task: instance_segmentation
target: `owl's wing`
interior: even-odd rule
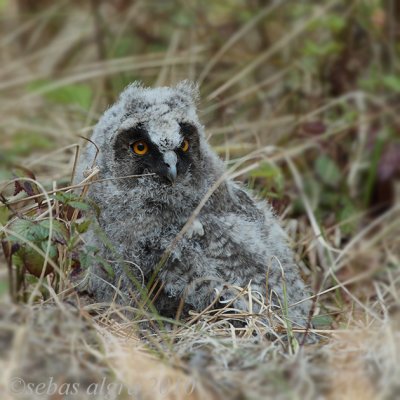
[[[236,183],[229,182],[222,188],[223,194],[223,201],[226,207],[225,211],[243,215],[247,218],[254,221],[261,222],[265,222],[265,212],[270,213],[270,208],[265,204],[258,203],[250,193],[238,184]]]

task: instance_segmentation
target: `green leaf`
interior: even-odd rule
[[[5,181],[7,181],[13,179],[13,173],[9,170],[1,167],[2,155],[0,152],[0,182]]]
[[[75,227],[78,232],[78,233],[82,234],[86,232],[87,232],[88,229],[90,225],[91,221],[90,220],[86,220],[80,223],[76,223],[75,226]]]
[[[69,237],[68,231],[64,224],[58,220],[53,219],[52,224],[52,239],[62,243],[66,243]],[[47,235],[46,239],[48,238],[50,227],[50,221],[51,220],[47,219],[40,222],[40,225],[46,229],[47,229]]]
[[[331,325],[333,322],[333,318],[329,315],[317,315],[312,318],[312,322],[315,327],[331,326]]]
[[[8,6],[9,1],[7,0],[0,0],[0,12],[3,12]]]
[[[319,43],[309,40],[307,40],[304,45],[303,52],[305,55],[312,56],[326,56],[331,54],[335,54],[339,53],[342,47],[342,45],[333,41],[325,43]]]
[[[18,234],[24,238],[28,241],[37,242],[44,240],[48,238],[48,231],[45,227],[41,226],[36,222],[24,219],[19,219],[15,221],[9,226],[10,230]],[[19,243],[23,243],[21,239],[13,236],[9,236],[11,241]]]
[[[80,264],[83,269],[87,269],[89,268],[91,264],[92,256],[87,252],[81,252],[79,255],[79,260]]]
[[[51,244],[49,248],[49,258],[53,259],[57,257],[58,253],[57,247],[55,245]],[[44,253],[46,253],[48,245],[48,241],[43,241],[40,246]]]
[[[334,32],[338,32],[342,30],[346,25],[346,19],[339,15],[331,13],[327,14],[326,22],[327,26]]]
[[[343,222],[349,219],[356,214],[357,210],[356,206],[355,206],[349,198],[348,198],[343,201],[345,205],[341,207],[338,218],[340,222]],[[354,233],[357,227],[357,221],[352,221],[346,222],[342,224],[341,225],[341,229],[343,233],[349,234]]]
[[[8,221],[10,214],[10,210],[5,206],[0,206],[0,225],[1,225],[5,226]]]
[[[23,219],[19,219],[14,221],[10,224],[9,229],[19,235],[26,239],[31,241],[35,239],[34,238],[31,233],[30,230],[32,228],[33,222],[28,220]],[[20,243],[21,241],[20,239],[15,236],[11,235],[7,238],[12,242]]]
[[[372,150],[372,154],[370,156],[370,163],[368,171],[368,175],[364,187],[364,202],[366,205],[369,203],[377,176],[377,173],[380,159],[386,142],[385,132],[383,129],[380,134],[377,136],[376,141]]]
[[[26,131],[21,131],[14,134],[11,139],[12,143],[11,153],[16,156],[25,156],[30,154],[36,150],[46,150],[50,149],[54,147],[54,142],[45,136],[41,133]]]
[[[258,177],[273,178],[278,175],[280,174],[280,169],[268,163],[263,162],[260,165],[257,169],[255,169],[250,172],[250,176],[254,177]]]
[[[60,192],[52,196],[51,197],[55,199],[61,203],[66,204],[70,201],[74,201],[79,199],[79,196],[73,193],[68,193]]]
[[[396,75],[387,75],[382,78],[382,82],[385,87],[396,92],[400,92],[400,77]]]
[[[281,169],[269,163],[263,162],[257,169],[253,170],[249,173],[250,177],[255,178],[261,178],[266,180],[268,184],[266,189],[270,189],[273,187],[279,192],[283,191],[284,185],[284,177],[282,173]]]
[[[94,254],[100,250],[97,247],[93,246],[86,246],[86,250],[88,253],[92,253]]]
[[[82,267],[86,269],[90,267],[91,265],[96,264],[100,264],[108,274],[110,278],[114,278],[115,274],[113,269],[111,265],[104,259],[102,257],[98,256],[95,254],[98,250],[97,248],[89,246],[87,246],[85,250],[87,250],[85,252],[81,252],[79,256],[80,263]]]
[[[71,84],[60,87],[56,87],[52,81],[43,80],[39,80],[30,84],[28,88],[29,89],[34,92],[42,93],[46,99],[52,102],[63,104],[74,104],[79,106],[87,110],[89,109],[92,101],[92,90],[89,85],[81,84]]]
[[[177,26],[185,28],[190,27],[193,23],[193,19],[188,13],[180,11],[173,13],[172,16],[172,20]],[[186,10],[184,9],[179,9],[184,11]]]
[[[90,266],[94,261],[94,255],[98,250],[98,248],[93,246],[85,246],[85,249],[80,252],[79,255],[79,259],[81,266],[82,267],[86,269],[90,267]]]
[[[325,155],[320,155],[316,160],[315,165],[315,169],[318,175],[324,183],[330,186],[337,186],[341,179],[341,175],[340,170],[336,164],[332,159]]]
[[[110,278],[114,279],[115,274],[114,270],[113,270],[111,265],[105,260],[99,256],[95,256],[95,258],[94,258],[98,263],[102,265],[105,271],[106,271]]]
[[[74,208],[79,209],[84,211],[88,211],[90,210],[90,206],[87,204],[83,202],[77,201],[71,201],[67,203],[69,204],[68,205]]]
[[[122,37],[117,39],[112,47],[113,48],[108,48],[108,58],[115,58],[124,57],[130,55],[134,52],[135,46],[135,42],[137,45],[137,39],[133,37],[129,36],[130,37]]]
[[[41,275],[44,265],[44,257],[35,250],[30,247],[26,246],[19,249],[16,254],[20,259],[22,263],[31,274],[38,277]],[[54,270],[48,263],[45,267],[45,275],[50,273]],[[50,252],[54,254],[54,250],[53,252],[50,248]],[[43,246],[39,246],[42,248],[43,249]],[[42,250],[45,252],[47,250]]]
[[[56,199],[56,200],[63,204],[68,205],[71,207],[84,211],[88,211],[91,209],[90,205],[84,202],[80,196],[73,193],[58,193],[52,197]]]
[[[39,223],[34,222],[31,226],[29,230],[29,233],[34,241],[40,241],[45,240],[48,238],[49,234],[49,229]]]
[[[0,297],[4,295],[4,294],[8,292],[9,288],[8,283],[9,282],[5,281],[0,280]]]
[[[26,275],[26,279],[27,283],[31,284],[29,285],[34,285],[38,283],[38,278],[36,276],[32,275]]]

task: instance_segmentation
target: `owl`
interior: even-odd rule
[[[106,262],[93,265],[89,268],[87,290],[98,301],[137,305],[152,286],[151,302],[161,315],[173,318],[179,308],[185,316],[190,310],[200,311],[212,304],[217,307],[229,304],[232,309],[264,315],[266,321],[271,321],[271,315],[295,328],[304,328],[309,318],[310,307],[309,292],[303,281],[284,232],[269,205],[256,199],[247,189],[226,177],[224,163],[214,152],[206,140],[205,131],[197,115],[198,88],[192,82],[184,81],[173,87],[147,88],[138,83],[131,84],[122,92],[117,102],[104,113],[95,128],[89,144],[79,160],[77,181],[82,181],[87,169],[96,164],[100,171],[99,180],[90,185],[88,196],[100,211],[84,238],[87,244],[100,249],[98,254]]]

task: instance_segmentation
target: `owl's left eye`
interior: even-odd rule
[[[185,138],[181,144],[181,147],[180,147],[183,152],[187,152],[189,149],[189,141],[186,139]]]
[[[148,152],[149,148],[146,142],[144,141],[138,141],[136,142],[135,142],[130,146],[132,151],[136,154],[139,155],[144,155]]]

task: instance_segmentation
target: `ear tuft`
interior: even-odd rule
[[[124,88],[124,90],[120,93],[119,98],[121,100],[134,97],[136,96],[138,92],[140,92],[144,88],[142,83],[139,81],[134,81]]]
[[[199,87],[198,83],[193,82],[189,80],[183,80],[178,83],[175,87],[175,89],[181,93],[186,97],[188,97],[195,103],[197,103],[200,97]]]

